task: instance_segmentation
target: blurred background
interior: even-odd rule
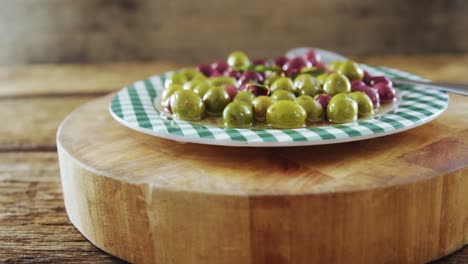
[[[181,63],[193,63],[209,61],[224,57],[233,49],[243,49],[252,57],[269,57],[276,56],[295,46],[314,46],[333,50],[352,56],[398,54],[461,53],[468,51],[468,0],[396,0],[392,1],[382,0],[260,0],[256,1],[216,0],[193,1],[187,0],[166,0],[154,1],[132,0],[0,0],[0,33],[2,37],[0,44],[0,65],[11,65],[37,63],[90,63],[157,60]]]

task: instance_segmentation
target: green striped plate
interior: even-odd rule
[[[396,86],[401,99],[397,109],[374,119],[345,124],[295,129],[234,129],[200,124],[178,120],[169,120],[161,117],[159,112],[153,105],[153,100],[162,93],[165,78],[173,73],[167,73],[158,76],[154,76],[146,80],[139,81],[128,87],[124,88],[117,93],[110,104],[110,113],[117,121],[125,126],[143,133],[163,138],[179,141],[213,145],[236,146],[272,147],[281,146],[299,146],[329,144],[361,140],[393,134],[419,126],[433,120],[443,112],[448,106],[448,95],[444,92],[435,90],[422,86],[400,85]],[[375,75],[382,75],[417,80],[425,80],[420,77],[399,70],[382,67],[373,67],[362,65],[364,69]]]

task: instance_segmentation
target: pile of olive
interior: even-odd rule
[[[164,84],[165,88],[162,95],[161,103],[165,110],[178,119],[196,121],[208,116],[213,117],[221,117],[222,125],[226,127],[245,128],[260,123],[266,123],[269,127],[283,129],[304,127],[309,123],[320,122],[325,119],[333,123],[353,122],[359,117],[371,117],[380,105],[393,102],[395,97],[395,90],[390,80],[383,76],[372,76],[353,61],[334,62],[327,66],[322,63],[318,54],[311,50],[303,56],[290,59],[282,57],[271,60],[250,60],[246,54],[240,51],[232,52],[227,59],[186,69],[181,70],[168,77]]]

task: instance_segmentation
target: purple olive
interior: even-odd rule
[[[290,60],[285,57],[279,57],[277,58],[276,58],[273,60],[275,65],[281,68]]]
[[[217,77],[224,76],[224,74],[216,71],[213,71],[210,77]]]
[[[373,85],[377,84],[378,83],[384,83],[390,86],[393,86],[392,82],[388,77],[384,76],[374,76],[376,77],[372,77],[371,79],[373,83]]]
[[[270,89],[266,86],[255,83],[246,83],[240,86],[239,90],[244,91],[248,91],[252,92],[255,96],[268,96],[270,93]]]
[[[217,61],[212,64],[211,67],[213,70],[219,73],[224,73],[229,67],[229,66],[225,60],[219,60],[221,61]]]
[[[259,83],[263,83],[264,79],[264,78],[260,73],[255,71],[249,70],[250,71],[246,71],[240,76],[239,80],[239,84],[242,85],[251,82]]]
[[[173,113],[172,110],[171,103],[170,103],[172,95],[166,100],[166,104],[164,106],[164,110],[167,112],[172,114]]]
[[[260,65],[269,66],[269,62],[265,59],[257,59],[253,61],[253,65]]]
[[[373,104],[374,109],[378,108],[380,105],[380,98],[379,94],[376,89],[373,88],[369,86],[365,85],[366,86],[355,86],[353,89],[353,86],[351,90],[354,92],[358,91],[366,93],[366,94],[371,100]]]
[[[383,103],[391,103],[395,99],[396,93],[395,89],[390,85],[384,82],[379,82],[375,84],[374,87],[377,91],[380,98],[380,101]]]
[[[320,94],[316,96],[315,99],[321,105],[323,109],[327,109],[327,107],[332,97],[329,95],[324,94]]]
[[[266,77],[266,72],[259,72],[259,73],[262,77],[262,81],[263,79],[262,83],[265,81]]]
[[[321,62],[316,62],[318,63],[314,63],[313,66],[318,69],[325,70],[327,68],[326,64],[325,64]]]
[[[227,93],[228,93],[230,98],[231,98],[231,100],[236,96],[239,91],[235,85],[224,85],[223,87]]]
[[[224,72],[224,76],[232,77],[237,79],[237,80],[241,77],[242,73],[242,72],[234,70],[229,68],[230,69],[228,69]]]
[[[210,77],[213,73],[213,68],[212,70],[211,65],[205,64],[201,64],[196,67],[199,72],[203,73],[206,77]]]
[[[364,71],[363,83],[364,81],[367,85],[372,86],[374,83],[372,79],[373,77],[368,71]]]
[[[320,54],[316,53],[315,50],[309,50],[304,54],[304,58],[311,63],[315,65],[321,62],[321,58]]]
[[[363,88],[367,86],[363,81],[359,80],[352,80],[351,83],[351,91],[362,91],[362,89],[360,90],[357,89]]]
[[[303,58],[304,57],[297,57],[290,60],[283,65],[283,71],[287,74],[285,75],[291,76],[300,72],[302,68],[311,67],[312,67],[312,63],[311,63]]]

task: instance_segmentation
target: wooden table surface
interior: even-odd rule
[[[121,261],[97,249],[80,234],[69,221],[64,208],[57,159],[55,137],[57,127],[66,115],[79,105],[89,100],[116,90],[125,85],[153,74],[177,68],[177,65],[169,63],[123,63],[118,64],[84,65],[43,65],[8,67],[0,68],[0,118],[4,123],[0,128],[0,263],[37,262],[86,262],[117,263]],[[468,54],[441,55],[374,57],[360,58],[360,61],[374,65],[383,65],[409,71],[437,81],[468,82]],[[468,246],[455,253],[434,263],[468,263]],[[468,105],[468,97],[450,95],[457,100],[465,100]]]

